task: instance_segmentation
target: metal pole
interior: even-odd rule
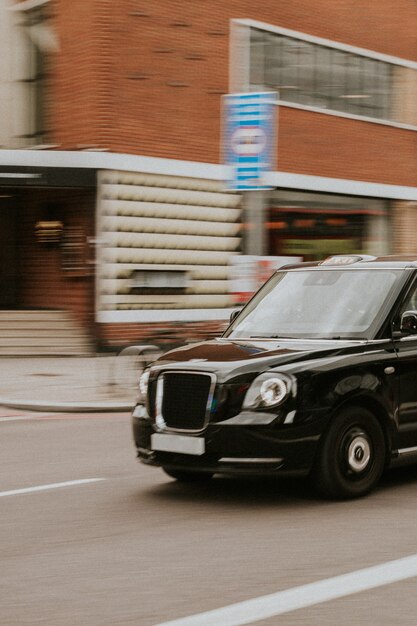
[[[245,191],[243,200],[245,229],[244,254],[264,256],[268,254],[268,243],[266,235],[265,222],[265,214],[266,196],[265,191]]]

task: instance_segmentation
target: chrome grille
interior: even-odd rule
[[[159,428],[187,431],[199,431],[204,428],[209,417],[215,380],[214,374],[179,372],[165,372],[158,377],[156,405],[156,422]]]

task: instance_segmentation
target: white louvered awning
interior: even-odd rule
[[[111,171],[102,171],[99,176],[98,195],[98,238],[100,242],[97,285],[99,311],[109,311],[185,309],[226,309],[234,305],[229,293],[227,268],[231,257],[241,251],[241,223],[240,196],[235,193],[228,193],[218,181],[183,177]],[[147,271],[183,271],[186,276],[186,288],[173,293],[163,289],[134,289],[133,273]]]

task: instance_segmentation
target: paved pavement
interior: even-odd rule
[[[98,355],[90,357],[0,357],[0,406],[31,410],[75,412],[102,411],[128,411],[133,407],[137,394],[138,367],[133,356]]]

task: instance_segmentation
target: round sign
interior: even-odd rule
[[[231,139],[231,144],[233,152],[240,156],[257,156],[266,148],[267,140],[264,130],[258,127],[243,126],[236,129],[233,133]]]

